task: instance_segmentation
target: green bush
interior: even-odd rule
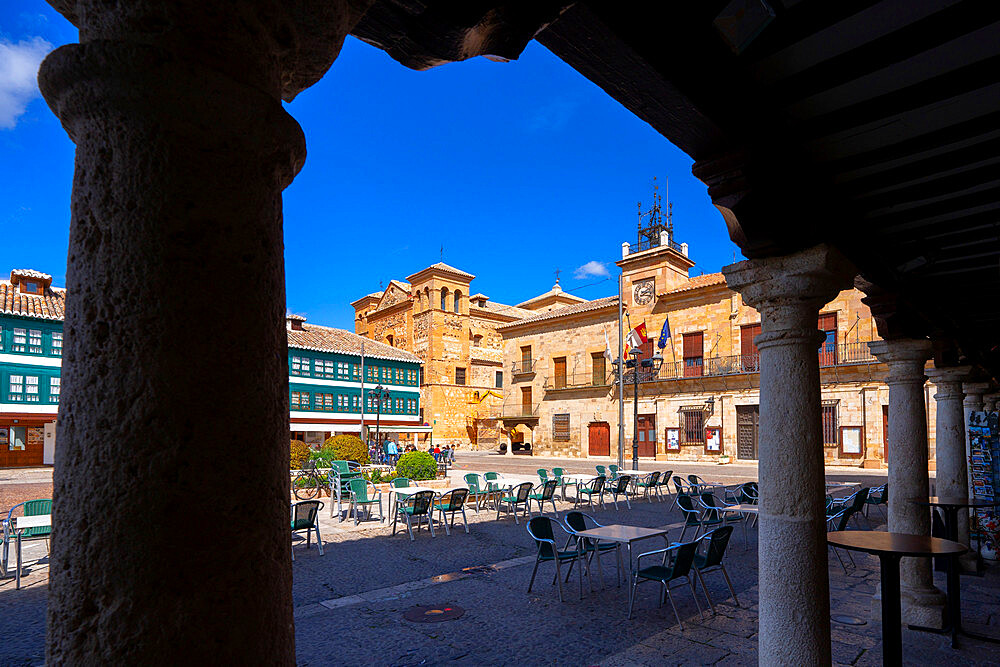
[[[301,469],[303,463],[310,458],[311,450],[302,440],[291,440],[290,447],[290,469]]]
[[[401,456],[397,464],[396,471],[396,476],[401,477],[405,477],[414,480],[422,480],[435,479],[437,472],[437,463],[434,458],[430,453],[421,451],[412,451]]]
[[[369,462],[368,448],[358,437],[350,435],[337,435],[326,440],[319,451],[313,453],[311,459],[316,460],[320,467],[330,467],[330,463],[335,460],[353,461],[366,466]]]

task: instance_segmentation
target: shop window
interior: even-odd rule
[[[568,441],[570,438],[570,414],[553,414],[553,441]]]
[[[26,449],[27,433],[27,428],[15,426],[10,428],[9,442],[8,447],[8,451],[22,451]]]
[[[837,446],[839,441],[838,434],[838,426],[837,401],[824,401],[821,408],[822,412],[822,419],[823,441],[824,446]]]
[[[455,381],[456,385],[466,385],[466,368],[455,368]]]
[[[705,438],[704,419],[704,411],[699,407],[695,408],[683,409],[681,413],[681,429],[682,445],[704,445]]]
[[[63,340],[63,336],[62,332],[53,332],[51,340],[51,353],[56,356],[62,356]],[[0,349],[2,349],[2,343],[0,343]],[[1,334],[0,338],[2,338]]]

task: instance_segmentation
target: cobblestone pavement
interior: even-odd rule
[[[375,519],[359,524],[330,517],[327,504],[321,518],[325,555],[296,538],[293,569],[297,657],[300,665],[354,664],[391,665],[463,664],[670,665],[693,664],[756,664],[757,588],[756,529],[750,527],[748,549],[740,526],[734,534],[726,559],[740,605],[731,599],[720,573],[705,575],[718,615],[710,615],[701,586],[696,593],[705,613],[700,616],[689,588],[677,586],[673,596],[685,628],[678,628],[670,606],[658,607],[656,585],[640,586],[633,620],[625,620],[626,589],[616,587],[613,558],[603,559],[604,588],[595,572],[593,592],[585,579],[582,601],[576,570],[564,588],[566,602],[560,603],[552,582],[553,564],[542,563],[532,593],[526,592],[534,558],[534,547],[524,527],[507,518],[496,521],[496,511],[469,512],[470,534],[465,534],[460,517],[449,537],[440,528],[433,540],[425,527],[410,541],[404,530],[390,537],[391,527]],[[879,578],[877,559],[855,554],[858,567],[845,574],[834,557],[830,566],[832,612],[865,619],[863,627],[833,623],[833,657],[837,664],[870,665],[881,663],[880,624],[871,619],[871,599]],[[0,581],[0,618],[16,620],[17,633],[6,633],[0,648],[0,664],[42,664],[47,573],[44,544],[33,543],[27,556],[30,571],[18,592],[10,580]],[[1000,664],[1000,647],[967,639],[954,651],[945,637],[904,630],[904,658],[907,664]],[[1000,637],[1000,567],[993,566],[984,578],[962,577],[965,621],[991,626],[988,631]],[[667,503],[636,501],[632,509],[596,508],[592,513],[603,523],[659,526],[679,521],[681,515]],[[449,622],[420,624],[403,620],[402,614],[416,605],[450,605],[465,609],[463,617]],[[637,544],[637,552],[658,548],[664,543],[656,538]],[[559,501],[560,514],[573,505]],[[681,531],[674,529],[668,535],[677,540]],[[945,588],[944,578],[938,574],[938,587]]]

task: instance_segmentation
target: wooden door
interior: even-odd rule
[[[589,456],[610,456],[610,425],[606,422],[597,422],[589,424]]]
[[[638,415],[638,442],[639,446],[638,453],[640,457],[655,457],[656,453],[656,435],[655,414]]]
[[[737,417],[737,457],[742,460],[758,460],[758,443],[759,405],[741,405],[736,407]]]
[[[522,416],[530,416],[532,413],[532,387],[524,387],[521,389],[522,397]]]
[[[566,358],[563,357],[553,359],[554,365],[554,389],[562,389],[566,387]]]

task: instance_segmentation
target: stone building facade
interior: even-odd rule
[[[503,366],[503,343],[497,327],[555,308],[585,302],[580,298],[563,292],[557,283],[552,290],[515,306],[495,302],[483,293],[473,293],[471,285],[475,275],[439,262],[407,277],[407,281],[391,280],[385,289],[362,297],[351,304],[355,309],[355,332],[370,339],[411,352],[424,363],[420,386],[422,398],[421,422],[430,426],[434,443],[476,449],[495,449],[503,438],[499,417],[505,385],[509,378]]]
[[[641,349],[637,386],[635,371],[626,369],[624,404],[625,459],[632,458],[635,435],[634,396],[638,389],[639,457],[658,460],[717,461],[725,455],[732,462],[757,460],[759,413],[759,356],[753,339],[760,333],[760,314],[728,287],[722,273],[688,276],[694,263],[687,255],[687,247],[664,239],[662,244],[642,249],[624,244],[621,258],[623,309],[628,314],[622,329],[645,322],[650,341]],[[499,326],[504,346],[504,366],[512,377],[505,391],[501,419],[514,441],[530,442],[536,454],[575,457],[617,458],[619,414],[617,380],[611,359],[618,358],[618,296],[613,296],[555,309]],[[823,308],[816,326],[827,336],[819,349],[823,405],[824,457],[828,464],[879,468],[886,465],[888,387],[884,381],[887,368],[869,352],[867,342],[878,338],[872,316],[858,289],[844,290]],[[928,414],[931,467],[934,460],[935,387],[928,384],[924,393]],[[671,334],[662,352],[655,345],[667,318]]]

